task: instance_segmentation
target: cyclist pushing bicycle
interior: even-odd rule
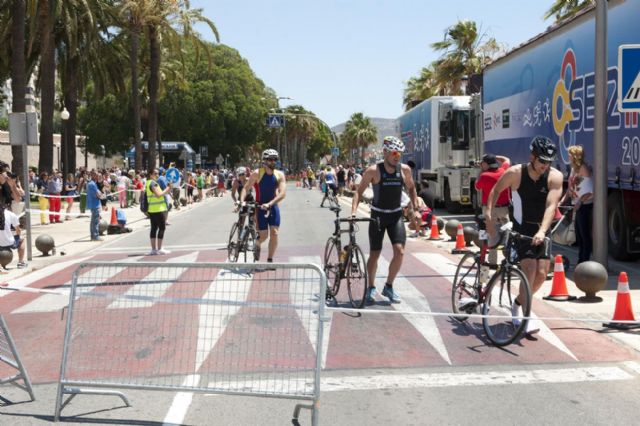
[[[356,215],[358,205],[363,193],[369,184],[373,185],[374,196],[371,207],[371,218],[377,220],[369,222],[369,230],[370,252],[367,264],[368,274],[370,278],[367,299],[368,303],[374,303],[376,294],[375,277],[385,232],[391,241],[393,248],[393,257],[389,266],[388,277],[382,295],[388,298],[393,303],[400,303],[400,298],[393,288],[393,284],[402,264],[406,239],[406,233],[403,221],[401,201],[403,186],[407,189],[413,210],[417,216],[417,194],[409,166],[401,163],[401,156],[405,149],[404,144],[400,139],[392,136],[386,136],[383,142],[384,161],[366,169],[356,192],[353,197],[352,208],[352,217]]]
[[[531,240],[525,239],[518,241],[515,248],[517,252],[521,267],[531,286],[531,294],[535,293],[542,285],[546,278],[550,263],[550,250],[549,239],[550,229],[562,192],[562,173],[550,165],[556,158],[557,148],[548,138],[537,136],[532,139],[530,146],[530,162],[512,166],[506,170],[489,194],[485,214],[486,226],[491,240],[496,240],[497,234],[492,216],[496,202],[500,193],[507,188],[512,188],[512,208],[510,215],[514,231],[524,236],[531,237]],[[521,316],[521,294],[514,300],[511,311],[513,316]],[[529,320],[525,334],[532,334],[539,331],[540,327],[537,321]],[[520,320],[514,318],[513,323],[517,326]]]

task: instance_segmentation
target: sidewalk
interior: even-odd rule
[[[7,282],[58,262],[65,261],[67,257],[81,254],[98,247],[105,243],[113,241],[129,233],[121,234],[107,235],[106,230],[102,236],[103,241],[91,241],[89,228],[90,220],[90,210],[85,211],[85,215],[79,215],[79,202],[73,204],[71,220],[65,220],[64,223],[40,225],[40,213],[31,213],[32,235],[32,260],[25,259],[28,264],[27,268],[21,269],[15,268],[19,257],[16,250],[12,261],[8,266],[7,273],[0,273],[0,283]],[[124,209],[127,219],[126,226],[134,231],[150,226],[147,218],[141,211],[138,204]],[[56,251],[55,255],[44,256],[34,245],[38,235],[48,234],[54,239]],[[101,221],[110,222],[112,208],[119,209],[119,201],[108,202],[108,211],[101,211]],[[181,206],[179,211],[173,208],[169,214],[171,218],[190,210],[201,203]],[[208,202],[212,198],[205,198],[204,203]],[[65,215],[64,211],[60,214],[63,220]],[[66,210],[66,203],[63,203],[63,210]],[[26,232],[22,231],[25,239],[26,239]]]

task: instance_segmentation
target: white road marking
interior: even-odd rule
[[[170,245],[162,247],[169,250],[186,250],[209,249],[218,249],[227,247],[227,243],[218,243],[214,244],[210,243],[204,244],[198,244],[176,245]],[[147,245],[145,246],[139,246],[122,248],[118,247],[110,247],[98,248],[93,251],[95,252],[116,252],[120,253],[129,252],[138,252],[142,251],[145,255],[151,248]]]
[[[317,352],[316,342],[317,338],[317,323],[313,318],[309,318],[309,313],[296,309],[299,317],[307,333],[315,351]],[[295,285],[290,284],[291,302],[296,305],[303,303],[308,305],[308,301],[301,300],[310,295],[308,289],[310,284],[303,281]],[[322,322],[323,329],[322,364],[323,370],[326,365],[326,360],[331,327],[332,313],[327,311],[324,316],[328,319]],[[320,256],[296,256],[288,258],[291,263],[312,263],[321,265],[322,261]],[[324,298],[324,292],[319,289],[314,289],[319,291],[319,297]]]
[[[25,287],[32,283],[41,279],[46,278],[70,266],[81,263],[91,258],[93,256],[87,256],[53,264],[18,278],[9,280],[10,287],[18,288]],[[12,292],[8,291],[0,291],[0,298]],[[2,280],[1,276],[0,280]]]
[[[454,278],[455,272],[457,265],[450,259],[438,253],[414,253],[411,254],[430,268],[441,274],[445,278],[452,283]],[[541,327],[538,336],[546,340],[552,345],[577,361],[578,359],[558,337],[544,322],[538,320],[538,325]],[[532,310],[531,316],[537,318],[537,316]]]
[[[633,361],[628,361],[623,363],[625,366],[633,371],[638,374],[640,374],[640,363]]]
[[[575,368],[524,370],[472,372],[436,373],[397,375],[372,375],[321,377],[321,392],[386,390],[424,388],[511,385],[521,385],[609,381],[634,380],[633,376],[619,367],[581,367]],[[270,388],[274,393],[286,391],[294,386],[300,390],[304,385],[306,390],[312,391],[312,384],[303,380],[298,380],[293,383],[275,382],[276,387]],[[251,382],[244,381],[237,384],[233,382],[223,383],[217,382],[208,384],[211,387],[218,387],[234,389],[252,389]]]
[[[153,306],[153,300],[135,300],[136,297],[151,298],[160,298],[181,274],[185,272],[188,268],[155,268],[146,276],[142,278],[125,293],[109,305],[107,309],[130,308],[144,308]],[[166,262],[171,263],[191,263],[196,262],[199,252],[195,251],[179,257],[167,259]]]
[[[430,306],[425,296],[406,278],[402,274],[398,274],[394,282],[394,288],[399,294],[401,298],[401,304],[396,304],[392,303],[391,306],[395,309],[409,310],[421,312],[431,312]],[[422,316],[406,315],[402,314],[404,318],[416,328],[422,335],[434,348],[447,363],[452,364],[443,339],[433,316]],[[378,271],[383,270],[388,270],[390,264],[385,258],[381,256],[378,262]]]
[[[177,425],[182,424],[194,397],[192,392],[178,392],[175,396],[169,409],[163,421],[163,425]],[[185,386],[199,386],[200,375],[190,375],[185,378],[182,385]]]

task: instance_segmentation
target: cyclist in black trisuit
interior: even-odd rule
[[[492,218],[495,205],[501,192],[510,187],[512,192],[512,209],[510,213],[514,231],[533,238],[531,241],[525,240],[519,241],[517,248],[520,265],[530,284],[532,296],[543,285],[550,265],[550,249],[547,238],[562,192],[563,177],[561,172],[550,165],[555,159],[557,148],[548,138],[537,136],[532,139],[530,147],[530,163],[514,165],[507,169],[491,191],[487,200],[485,219],[488,233],[495,240],[496,232]],[[525,334],[532,334],[539,331],[540,327],[537,321],[529,320]],[[518,296],[512,306],[512,315],[519,316],[521,301]],[[514,319],[514,324],[519,325],[519,319]]]
[[[365,189],[372,183],[374,196],[371,208],[371,218],[378,220],[369,223],[370,254],[367,265],[368,273],[370,279],[367,294],[367,302],[374,303],[376,294],[375,281],[378,260],[381,252],[383,239],[386,231],[393,246],[393,257],[389,266],[388,277],[382,295],[389,298],[391,302],[398,303],[400,298],[393,288],[393,282],[402,264],[406,235],[401,204],[402,187],[405,187],[410,197],[410,202],[416,215],[418,206],[416,190],[409,166],[400,162],[404,148],[404,143],[396,137],[386,136],[383,143],[384,161],[366,169],[356,192],[353,197],[352,208],[352,216],[355,216],[360,199]]]

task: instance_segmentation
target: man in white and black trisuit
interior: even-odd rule
[[[370,254],[367,265],[369,280],[369,288],[367,292],[367,299],[368,303],[374,303],[376,294],[375,279],[378,261],[381,252],[385,231],[389,237],[393,247],[393,257],[389,266],[388,277],[382,295],[390,299],[394,303],[398,303],[400,298],[393,288],[393,284],[402,264],[406,237],[401,200],[403,187],[407,189],[410,199],[410,203],[416,215],[420,215],[417,208],[418,204],[416,190],[409,166],[400,162],[404,148],[404,143],[396,137],[386,136],[383,142],[384,161],[366,169],[356,192],[353,197],[352,208],[352,216],[356,215],[358,205],[364,191],[372,183],[374,195],[371,207],[371,218],[376,220],[369,223]]]
[[[514,231],[526,236],[532,237],[532,240],[519,240],[516,248],[522,269],[529,281],[532,295],[539,289],[545,280],[550,264],[550,250],[549,239],[550,229],[562,192],[563,174],[549,164],[555,160],[557,148],[549,139],[541,136],[535,136],[530,145],[530,162],[509,167],[492,189],[487,200],[485,215],[487,230],[493,240],[497,239],[493,218],[496,202],[504,189],[510,188],[512,195],[512,209],[510,213]],[[525,333],[530,334],[538,332],[540,328],[538,321],[529,320]],[[519,294],[512,306],[512,316],[519,316],[521,303]],[[514,325],[519,325],[519,319],[514,319]]]
[[[324,196],[321,202],[321,207],[324,207],[324,203],[328,196],[330,190],[335,197],[337,195],[337,191],[336,174],[332,167],[328,165],[324,173],[324,177],[325,187]]]

